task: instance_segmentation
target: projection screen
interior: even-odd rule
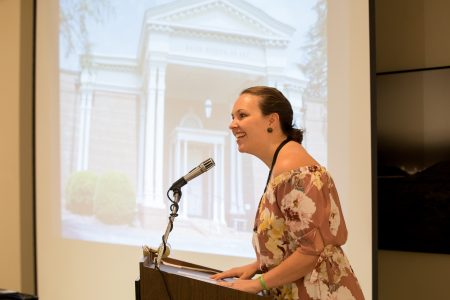
[[[252,85],[269,85],[279,88],[293,104],[295,125],[306,130],[304,145],[313,156],[331,171],[337,183],[350,235],[346,249],[368,298],[371,288],[371,227],[368,14],[367,3],[356,5],[347,1],[337,4],[320,1],[259,1],[255,0],[191,1],[115,1],[55,0],[38,3],[37,16],[37,71],[36,75],[38,291],[43,299],[72,299],[87,298],[134,299],[133,281],[138,277],[138,267],[143,245],[158,247],[167,224],[170,204],[166,193],[171,184],[205,159],[212,157],[217,166],[183,186],[179,212],[169,237],[173,257],[221,269],[245,263],[252,259],[251,230],[258,200],[264,188],[267,167],[256,159],[238,152],[229,128],[231,106],[241,90]],[[358,24],[360,32],[355,32],[353,24]],[[360,139],[367,143],[354,145]]]

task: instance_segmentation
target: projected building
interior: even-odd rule
[[[212,157],[216,163],[215,168],[190,182],[184,188],[179,218],[205,222],[216,229],[223,226],[240,230],[249,230],[257,202],[263,190],[267,168],[250,157],[237,152],[234,139],[228,129],[232,104],[241,90],[252,85],[269,85],[279,88],[293,104],[296,126],[308,128],[305,145],[315,146],[317,159],[326,165],[326,100],[302,97],[305,85],[297,67],[291,65],[292,57],[289,47],[295,32],[294,28],[275,19],[257,7],[240,0],[211,0],[207,1],[175,1],[148,9],[144,14],[136,57],[120,57],[114,55],[114,48],[107,54],[91,53],[80,57],[80,72],[61,72],[62,115],[66,124],[62,135],[64,176],[79,170],[120,170],[128,175],[135,187],[137,202],[140,208],[166,215],[168,202],[165,193],[170,184],[206,158]]]

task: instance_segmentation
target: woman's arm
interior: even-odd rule
[[[306,255],[296,251],[285,260],[281,264],[262,275],[267,289],[284,285],[298,280],[313,270],[319,257],[315,255]],[[242,277],[232,282],[219,282],[220,285],[247,292],[254,293],[260,292],[263,288],[260,282],[259,278],[253,279],[245,279]],[[218,279],[234,276],[238,276],[237,272],[235,272],[241,268],[235,268],[215,275],[211,278]]]
[[[299,251],[296,251],[278,265],[262,275],[267,289],[284,285],[296,281],[305,276],[313,270],[319,258],[319,255],[311,254],[304,254]],[[240,290],[252,293],[257,293],[263,290],[260,280],[258,278],[251,280],[241,280],[245,278],[241,278],[233,282],[220,282],[221,285]],[[316,234],[314,238],[315,245],[320,249],[323,249],[324,244],[320,234]],[[223,278],[228,276],[224,276]]]
[[[306,255],[296,251],[291,255],[279,265],[266,273],[262,274],[265,283],[267,288],[279,287],[279,286],[296,281],[311,272],[314,268],[316,264],[319,257],[318,255]]]
[[[293,282],[305,276],[313,270],[319,258],[319,254],[304,254],[297,250],[288,257],[277,266],[266,273],[262,274],[268,289],[269,288],[281,286],[287,283]],[[319,235],[317,230],[315,235],[314,233],[313,244],[315,245],[315,249],[324,249],[324,243],[320,233]]]

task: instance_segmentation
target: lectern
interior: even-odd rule
[[[213,269],[169,258],[164,258],[158,269],[156,269],[153,262],[152,255],[144,257],[140,263],[140,278],[137,282],[136,291],[136,296],[137,300],[219,300],[223,299],[232,300],[264,300],[273,299],[272,297],[252,294],[236,290],[219,285],[210,280],[208,276],[220,271]]]

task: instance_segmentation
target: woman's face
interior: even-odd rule
[[[267,129],[270,125],[268,116],[264,116],[261,111],[259,105],[260,97],[249,94],[241,94],[235,102],[231,114],[232,120],[229,127],[236,139],[239,151],[251,154],[257,155],[264,146],[267,141]]]

